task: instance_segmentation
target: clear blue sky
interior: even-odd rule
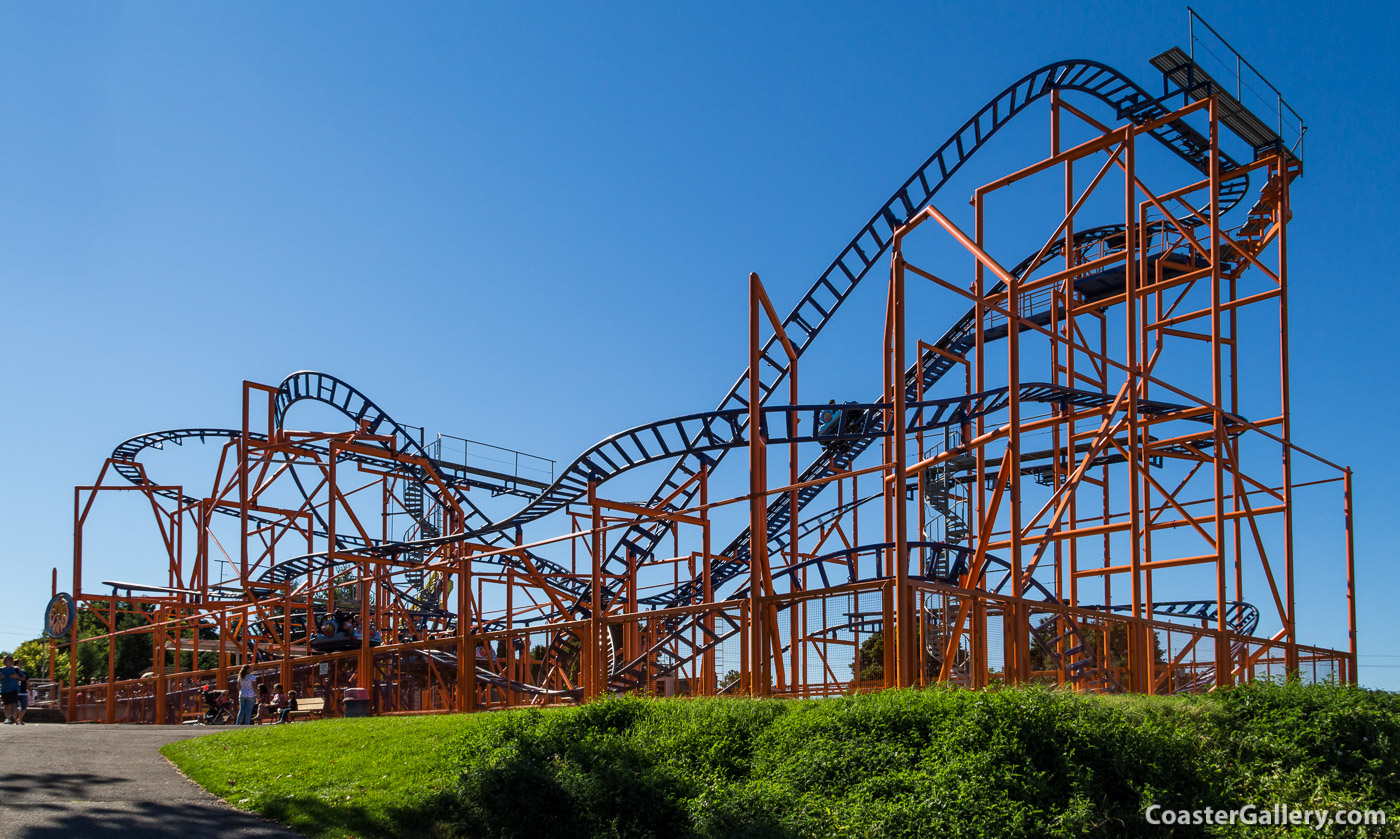
[[[1185,7],[1175,4],[639,4],[601,9],[532,4],[5,4],[0,29],[0,394],[0,532],[6,596],[0,611],[0,648],[35,635],[55,564],[65,588],[71,561],[72,485],[90,482],[114,443],[147,429],[236,423],[241,380],[275,383],[294,369],[321,368],[350,380],[405,420],[566,460],[607,433],[650,419],[713,407],[744,366],[744,277],[760,271],[784,312],[894,188],[985,100],[1031,68],[1067,56],[1101,60],[1154,87],[1150,56],[1184,39]],[[1389,4],[1202,3],[1197,7],[1273,80],[1310,123],[1307,176],[1295,186],[1291,249],[1296,439],[1355,467],[1363,682],[1400,688],[1393,516],[1397,455],[1389,417],[1396,414],[1393,255],[1397,177],[1397,14]]]

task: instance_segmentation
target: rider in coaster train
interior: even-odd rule
[[[816,437],[827,438],[825,444],[828,448],[851,442],[834,439],[843,434],[859,433],[862,425],[861,420],[863,412],[859,409],[836,407],[836,400],[830,399],[827,407],[816,412]],[[847,401],[844,405],[855,405],[859,403]]]
[[[817,437],[830,437],[839,434],[843,415],[843,411],[835,407],[835,399],[830,399],[827,408],[822,409],[817,412]]]

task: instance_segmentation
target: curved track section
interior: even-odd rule
[[[176,501],[184,506],[195,506],[200,500],[157,484],[148,478],[139,458],[146,449],[163,450],[166,444],[182,446],[187,442],[196,441],[202,444],[222,440],[224,445],[235,442],[242,436],[238,429],[200,428],[188,428],[150,432],[125,440],[114,449],[110,457],[115,471],[135,486],[151,487],[154,494]],[[368,547],[369,543],[355,535],[337,534],[337,542],[341,548],[360,549]],[[282,520],[263,516],[255,510],[249,510],[248,519],[266,525],[278,524]],[[211,508],[212,512],[235,518],[241,515],[237,507],[219,505]],[[329,448],[323,445],[303,443],[299,446],[329,457]],[[338,453],[339,458],[368,463],[374,459],[353,453]],[[248,436],[251,441],[266,442],[265,435],[250,432]],[[316,536],[324,538],[328,534],[324,528],[315,532]],[[319,520],[318,511],[313,511]]]
[[[476,538],[501,546],[509,544],[489,520],[465,495],[464,484],[444,472],[401,425],[356,389],[332,375],[312,371],[298,371],[284,380],[275,400],[275,420],[282,428],[288,407],[307,399],[331,406],[373,434],[387,430],[393,435],[398,452],[406,451],[428,464],[424,467],[402,466],[408,480],[427,481],[431,469],[436,480],[451,490],[470,526],[466,532],[444,541]],[[111,453],[113,468],[132,485],[150,487],[155,494],[188,506],[200,500],[150,481],[138,457],[148,449],[163,449],[167,444],[182,445],[189,441],[230,443],[238,440],[242,433],[237,429],[191,428],[146,433],[121,442]],[[534,568],[564,589],[581,596],[587,592],[564,568],[530,553]],[[306,557],[297,557],[276,565],[260,578],[264,581],[282,582],[321,567],[302,562]],[[336,533],[336,542],[339,549],[364,550],[380,546],[352,534]],[[335,453],[338,459],[368,463],[382,463],[376,458],[344,451]],[[325,539],[329,531],[318,509],[310,508],[321,528],[314,534]],[[329,447],[314,443],[303,443],[298,445],[330,458]],[[212,511],[235,518],[241,514],[237,508],[216,505]],[[249,520],[272,525],[278,521],[250,511]],[[250,441],[266,442],[265,435],[249,433]],[[499,556],[498,562],[517,563],[514,556]]]
[[[427,465],[420,467],[403,467],[409,478],[422,484],[430,479],[449,490],[464,517],[464,531],[451,537],[408,544],[437,544],[470,538],[501,547],[514,545],[501,532],[504,528],[497,526],[471,502],[462,486],[448,477],[411,434],[365,395],[339,378],[316,371],[297,371],[283,380],[274,401],[275,419],[279,427],[284,427],[287,411],[298,402],[313,401],[332,407],[371,434],[392,434],[396,451],[410,453]],[[587,594],[586,586],[563,567],[527,551],[534,570],[551,579],[557,587],[581,597]],[[312,559],[325,554],[311,554],[276,564],[265,573],[263,580],[284,581],[307,573],[317,568]],[[515,556],[501,555],[499,561],[519,565]],[[366,546],[372,550],[385,551],[385,546]]]
[[[1177,601],[1152,603],[1152,614],[1163,617],[1179,618],[1186,617],[1200,620],[1207,625],[1214,624],[1218,621],[1219,610],[1217,602],[1213,600],[1202,600],[1198,601]],[[1225,605],[1225,618],[1231,632],[1241,635],[1252,635],[1259,623],[1260,613],[1255,605],[1242,601],[1228,601]],[[1107,608],[1111,612],[1132,612],[1131,604],[1118,604]],[[1080,608],[1104,610],[1102,605],[1088,605]]]

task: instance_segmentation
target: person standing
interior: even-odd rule
[[[19,704],[19,709],[16,723],[20,725],[25,725],[24,719],[29,702],[29,674],[21,667],[19,670],[19,675],[20,687],[18,696]]]
[[[244,663],[238,671],[239,709],[235,725],[251,725],[257,702],[254,684],[255,678],[251,671],[250,665]]]
[[[4,723],[11,724],[15,722],[20,686],[20,671],[11,655],[6,655],[3,660],[3,667],[0,667],[0,705],[2,705],[5,718]]]

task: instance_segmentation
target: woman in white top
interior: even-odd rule
[[[251,671],[250,665],[244,664],[238,672],[239,698],[239,711],[235,725],[251,725],[253,720],[253,714],[256,707],[256,694],[254,686],[255,678]]]

